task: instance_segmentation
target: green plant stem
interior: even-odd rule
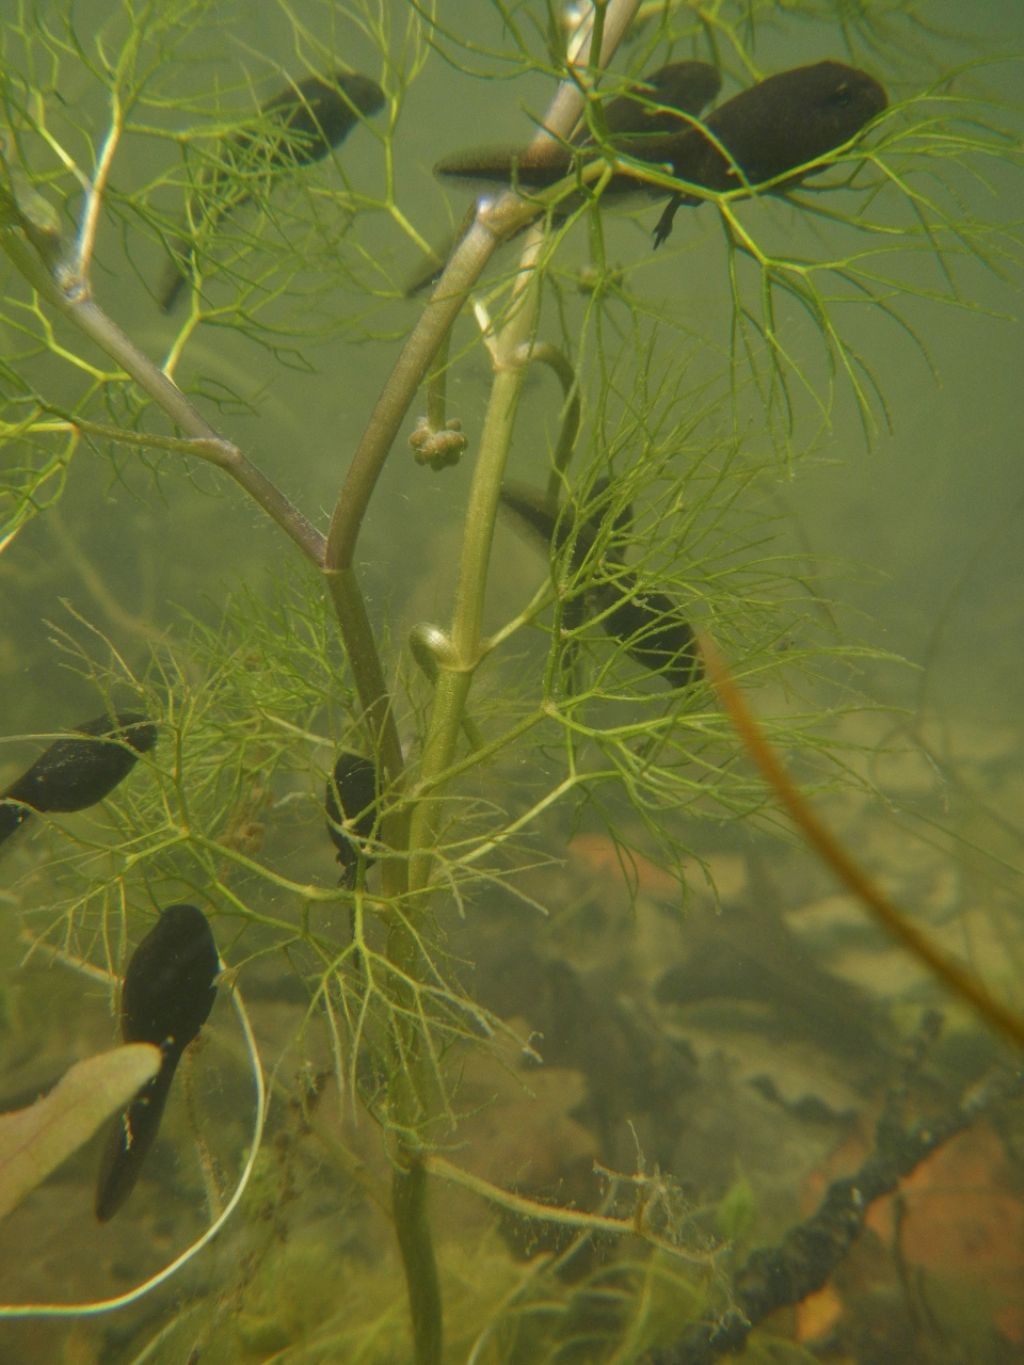
[[[204,457],[228,473],[291,538],[307,558],[319,567],[324,561],[325,539],[275,485],[235,446],[209,425],[181,390],[149,359],[92,299],[85,284],[70,277],[63,285],[64,267],[47,265],[53,251],[43,256],[24,230],[8,228],[0,232],[0,244],[10,260],[38,293],[121,367],[171,420],[191,437],[209,445]],[[222,452],[216,459],[213,450]]]
[[[533,269],[542,239],[535,232],[522,260],[519,282],[508,320],[494,349],[496,371],[470,493],[451,633],[452,661],[438,659],[439,672],[429,730],[421,767],[421,781],[428,785],[450,765],[474,670],[485,652],[481,636],[483,605],[500,488],[530,350],[522,345],[534,323],[537,302]],[[394,1220],[406,1275],[413,1324],[416,1365],[438,1365],[441,1358],[441,1303],[427,1207],[426,1177],[421,1157],[410,1144],[402,1141],[394,1181]],[[422,1059],[422,1040],[403,1011],[399,1023],[405,1065],[394,1086],[391,1102],[404,1127],[430,1116],[435,1078]],[[409,884],[412,891],[426,889],[431,875],[440,799],[424,789],[411,810]],[[415,976],[419,949],[407,924],[397,921],[388,934],[388,956],[405,974]]]
[[[393,1177],[393,1213],[406,1280],[415,1332],[415,1365],[441,1365],[443,1326],[441,1311],[441,1296],[427,1205],[427,1175],[421,1160],[414,1159],[407,1169],[396,1168]]]
[[[536,219],[539,210],[510,192],[478,208],[476,219],[456,248],[415,328],[411,333],[374,408],[357,447],[331,517],[323,563],[329,574],[351,570],[359,533],[379,477],[415,395],[442,350],[469,293],[499,245]],[[541,145],[570,135],[583,107],[584,95],[575,81],[567,80],[561,85],[546,114],[543,128],[530,145]],[[631,24],[640,0],[614,0],[601,5],[597,26],[601,65],[609,60]],[[366,607],[345,599],[362,594],[355,578],[346,578],[332,590],[345,644],[351,657],[366,652],[373,643],[371,634],[349,639],[343,621],[367,620]],[[590,60],[590,35],[583,34],[571,58],[578,68]],[[379,694],[359,692],[361,702],[368,715],[380,702]],[[468,687],[468,679],[460,701],[452,700],[461,709]]]
[[[444,342],[467,296],[497,247],[536,217],[539,209],[506,192],[493,203],[479,206],[475,221],[456,248],[426,308],[402,350],[360,440],[333,513],[327,539],[326,565],[330,569],[351,567],[358,534],[376,483],[413,398]],[[544,129],[533,140],[530,147],[569,137],[584,105],[584,96],[575,81],[565,81],[559,89],[544,118]],[[631,23],[640,0],[613,0],[601,9],[602,46],[600,63],[608,62]],[[589,61],[589,40],[572,57],[577,66]]]
[[[357,683],[365,711],[391,715],[375,653],[362,596],[352,570],[359,531],[381,471],[415,395],[444,344],[466,298],[497,246],[536,217],[537,209],[506,193],[491,207],[479,207],[475,221],[455,251],[376,404],[352,462],[330,521],[324,560],[346,647],[354,659],[362,655]],[[475,666],[481,654],[480,621],[500,482],[523,372],[523,363],[513,363],[513,352],[529,333],[533,310],[520,306],[505,330],[508,344],[496,378],[468,511],[452,637],[455,664],[441,667],[421,771],[428,781],[449,765]],[[398,1145],[393,1195],[395,1228],[407,1280],[416,1365],[440,1365],[443,1347],[442,1308],[427,1201],[426,1176],[415,1143],[402,1139]],[[395,1048],[405,1061],[392,1084],[389,1102],[397,1131],[414,1132],[431,1113],[430,1093],[435,1084],[412,1013],[401,1011]],[[410,888],[425,888],[431,873],[439,798],[431,796],[415,804],[408,832]],[[601,61],[607,60],[628,28],[639,0],[612,0],[601,12]],[[418,979],[419,945],[409,925],[397,920],[388,930],[387,957],[412,980]],[[567,137],[579,115],[583,97],[575,82],[564,82],[553,102],[545,122],[556,136]],[[577,63],[588,60],[585,42],[572,56]]]
[[[580,426],[581,405],[575,370],[563,352],[549,342],[538,342],[521,348],[525,361],[539,362],[548,366],[558,379],[563,391],[562,421],[552,461],[552,469],[546,491],[547,502],[553,509],[557,504],[562,482],[574,449]]]
[[[450,764],[472,677],[484,653],[481,631],[487,576],[500,492],[519,399],[531,349],[523,344],[533,327],[536,311],[534,268],[542,239],[536,229],[520,261],[516,294],[505,326],[493,349],[496,371],[485,420],[468,503],[450,639],[455,663],[439,662],[439,678],[421,768],[421,782],[428,783]],[[439,798],[424,797],[413,812],[411,827],[410,890],[424,889],[430,880]]]

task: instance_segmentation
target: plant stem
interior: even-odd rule
[[[114,360],[176,425],[192,437],[210,445],[204,456],[228,473],[286,533],[310,561],[321,567],[324,557],[325,539],[290,501],[234,444],[226,440],[209,425],[181,390],[155,365],[90,297],[88,286],[59,264],[51,266],[46,263],[53,258],[53,248],[46,243],[31,246],[29,233],[10,228],[0,233],[0,245],[26,280],[56,309]],[[220,450],[219,459],[211,452]]]
[[[492,205],[482,201],[474,223],[457,246],[429,302],[406,343],[367,424],[334,509],[328,535],[326,563],[330,569],[350,567],[361,524],[384,463],[418,389],[458,315],[469,292],[497,247],[536,217],[538,211],[512,193],[504,193]],[[569,137],[583,107],[584,97],[575,80],[562,83],[544,118],[543,125],[530,144],[531,148]],[[628,29],[640,0],[612,0],[601,8],[602,64],[609,60]],[[589,62],[589,34],[571,57],[577,68]]]
[[[1017,1047],[1024,1048],[1024,1017],[992,996],[979,979],[965,969],[932,941],[877,887],[811,809],[772,748],[768,744],[716,646],[709,636],[700,636],[699,645],[706,664],[708,677],[747,751],[809,843],[884,928],[914,958],[921,962],[953,995],[971,1007],[982,1021]]]
[[[530,354],[525,342],[533,327],[536,313],[535,266],[542,238],[535,229],[520,260],[516,291],[508,317],[494,349],[496,371],[476,461],[467,512],[450,638],[455,659],[451,665],[439,661],[439,678],[421,769],[421,781],[427,783],[450,764],[466,699],[474,672],[482,656],[481,627],[488,568],[500,490],[512,434],[518,401]],[[413,812],[411,831],[410,889],[424,888],[430,879],[439,797],[424,797]]]
[[[329,573],[351,569],[361,526],[383,467],[417,391],[442,348],[469,292],[499,245],[534,220],[539,211],[509,191],[492,204],[481,201],[474,222],[455,249],[430,300],[403,349],[374,408],[356,450],[333,511],[327,537],[324,564]],[[580,115],[585,98],[575,80],[563,81],[531,146],[539,146],[568,137]],[[609,61],[632,22],[640,0],[611,0],[599,7],[600,65]],[[569,58],[578,69],[589,61],[591,33],[583,28]],[[360,591],[354,578],[332,593],[335,601]],[[344,640],[349,652],[366,649],[370,640]],[[346,620],[367,615],[350,602],[344,609]],[[360,694],[363,706],[368,712],[377,704],[378,696]]]
[[[389,695],[362,594],[359,590],[354,571],[350,568],[346,570],[325,570],[326,582],[338,619],[357,693],[363,708],[363,721],[368,731],[372,754],[378,756],[383,773],[389,783],[400,782],[404,766],[401,744],[391,710]]]
[[[410,1308],[415,1328],[415,1365],[440,1365],[442,1357],[442,1332],[441,1297],[427,1205],[427,1176],[422,1162],[415,1158],[407,1169],[396,1168],[393,1177],[393,1213],[410,1301]]]
[[[552,459],[552,468],[546,491],[546,500],[552,511],[556,508],[560,492],[577,439],[581,416],[581,403],[575,370],[563,352],[548,341],[522,347],[525,360],[546,364],[558,378],[563,394],[562,419],[558,439]]]
[[[537,209],[508,192],[493,206],[479,206],[476,219],[455,251],[376,404],[354,456],[330,521],[324,563],[363,707],[369,716],[383,715],[391,728],[394,720],[353,565],[359,531],[384,464],[417,391],[436,360],[470,291],[498,245],[537,217]],[[481,654],[480,623],[498,494],[524,368],[513,353],[529,334],[533,309],[520,305],[503,331],[499,364],[468,508],[452,637],[455,663],[441,666],[420,774],[428,781],[448,767],[472,678]],[[440,1365],[443,1341],[441,1300],[426,1195],[426,1176],[416,1143],[400,1139],[393,1188],[395,1227],[408,1287],[416,1365]],[[415,1132],[431,1114],[430,1097],[437,1083],[412,1011],[398,1010],[396,1047],[402,1064],[392,1083],[389,1101],[398,1132]],[[407,869],[410,889],[426,888],[431,874],[439,796],[430,795],[415,804],[406,835],[411,861],[385,860],[385,876]],[[561,85],[537,141],[569,136],[582,108],[583,95],[574,81]],[[420,944],[410,926],[399,919],[388,930],[387,957],[411,980],[419,979]],[[640,0],[613,0],[601,9],[601,61],[611,55],[630,23]],[[573,54],[575,63],[588,60],[585,39]]]

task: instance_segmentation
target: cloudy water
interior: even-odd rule
[[[189,0],[163,7],[53,1],[0,23],[0,701],[0,1359],[7,1361],[500,1363],[768,1361],[993,1362],[1024,1359],[1024,1139],[1022,598],[1020,4],[770,2],[606,6],[608,30],[632,16],[583,125],[561,125],[563,183],[532,185],[522,152],[548,108],[585,5]],[[458,246],[433,301],[430,287],[477,194],[497,203]],[[533,196],[534,213],[499,199],[503,178]],[[673,168],[688,182],[665,241],[665,234]]]

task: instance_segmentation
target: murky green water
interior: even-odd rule
[[[615,64],[636,76],[673,57],[717,58],[728,95],[766,73],[834,56],[876,74],[898,110],[866,139],[879,154],[850,187],[747,202],[685,210],[654,254],[655,199],[582,214],[545,261],[528,338],[557,347],[579,383],[583,409],[555,552],[499,516],[485,594],[469,572],[510,402],[517,403],[506,474],[542,490],[565,419],[557,375],[540,362],[498,403],[482,309],[501,327],[522,236],[499,250],[452,331],[445,416],[460,420],[470,446],[456,469],[416,465],[406,442],[428,401],[422,388],[400,421],[353,557],[407,769],[400,779],[383,739],[382,816],[347,888],[323,820],[324,783],[339,748],[372,753],[360,695],[322,575],[224,473],[186,452],[109,440],[109,430],[172,436],[175,424],[50,302],[39,303],[4,256],[0,382],[11,439],[0,448],[0,791],[6,791],[59,734],[116,706],[159,721],[160,741],[100,805],[32,815],[0,849],[0,1110],[26,1108],[74,1064],[118,1043],[117,980],[160,909],[175,901],[202,907],[228,970],[209,1021],[179,1067],[157,1144],[126,1207],[103,1226],[92,1215],[100,1136],[85,1143],[8,1214],[0,1231],[0,1299],[48,1309],[0,1316],[0,1359],[79,1362],[697,1361],[724,1358],[754,1318],[750,1360],[1006,1362],[1024,1353],[1022,1131],[1011,1046],[897,943],[807,845],[756,772],[709,683],[670,689],[638,645],[599,624],[625,589],[661,594],[719,647],[817,816],[913,926],[1019,1019],[1022,934],[1020,326],[1019,4],[1005,0],[968,16],[954,3],[851,5],[706,5],[700,30],[687,6],[638,30]],[[180,4],[169,34],[149,12],[50,3],[4,23],[8,160],[21,154],[70,239],[83,212],[83,185],[110,122],[106,77],[59,38],[70,19],[90,59],[140,46],[119,77],[127,128],[112,160],[88,277],[96,302],[323,534],[376,399],[425,304],[401,296],[421,252],[460,221],[469,194],[430,176],[437,156],[477,143],[521,143],[552,92],[549,5],[439,5],[436,28],[413,6]],[[315,165],[283,175],[223,220],[193,302],[166,317],[153,298],[193,175],[282,83],[343,63],[381,81],[390,104]],[[856,1171],[869,1192],[848,1247],[806,1247],[774,1315],[748,1260],[818,1209],[829,1183]],[[222,1232],[165,1283],[111,1311],[212,1226],[249,1180]],[[405,642],[416,621],[450,633],[432,686]],[[256,1091],[238,998],[268,1079],[266,1126],[252,1163]],[[395,1189],[420,1322],[416,1350],[393,1215]],[[437,1343],[428,1236],[444,1305],[444,1347]],[[428,1187],[429,1216],[415,1209],[397,1168]],[[0,1195],[14,1166],[0,1117]],[[879,1151],[903,1179],[871,1187]]]

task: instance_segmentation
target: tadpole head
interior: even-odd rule
[[[337,758],[331,775],[326,784],[324,807],[328,833],[337,850],[337,859],[346,877],[354,873],[360,850],[352,835],[361,841],[369,838],[373,831],[377,817],[378,784],[377,769],[369,759],[350,751],[342,751]]]
[[[167,1047],[178,1056],[197,1034],[211,1012],[216,996],[215,979],[220,969],[216,943],[204,913],[191,904],[174,904],[165,909],[154,927],[139,944],[128,963],[121,998],[121,1031],[126,1042],[148,1042]]]

